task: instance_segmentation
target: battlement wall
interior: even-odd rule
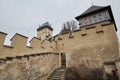
[[[24,80],[47,80],[47,79],[50,75],[55,69],[60,67],[59,64],[59,53],[52,53],[48,52],[46,53],[40,53],[25,55],[19,56],[15,56],[3,58],[0,58],[0,80],[8,80],[6,79],[15,80],[21,79]]]
[[[55,44],[55,43],[53,40],[52,42],[46,39],[47,40],[42,41],[38,38],[37,37],[33,37],[29,42],[30,42],[30,46],[27,46],[27,41],[28,37],[25,36],[17,33],[12,37],[10,41],[11,41],[11,43],[8,47],[8,45],[4,45],[5,37],[6,39],[7,34],[3,32],[0,32],[0,58],[5,58],[3,57],[10,56],[8,57],[12,56],[21,55],[35,53],[50,52],[52,52],[54,48]]]
[[[74,31],[71,33],[63,33],[65,34],[55,36],[55,40],[57,41],[57,50],[58,52],[62,52],[66,53],[67,57],[67,66],[78,65],[82,63],[86,64],[93,66],[101,64],[105,61],[113,60],[118,58],[119,56],[119,46],[118,48],[119,43],[117,35],[115,29],[114,24],[110,22],[106,22],[102,23],[99,23],[95,25],[87,26],[89,27],[84,27],[76,31]]]
[[[66,53],[67,65],[68,66],[73,65],[77,65],[81,63],[88,63],[93,62],[97,63],[98,61],[102,63],[103,61],[108,60],[112,60],[118,58],[119,53],[118,40],[115,29],[114,24],[115,23],[107,22],[103,22],[95,25],[87,26],[80,29],[72,32],[66,33],[60,35],[60,34],[57,35],[52,38],[50,39],[52,40],[47,39],[43,41],[42,41],[38,38],[34,37],[28,42],[30,42],[30,46],[26,46],[28,37],[22,35],[17,33],[12,37],[10,46],[3,45],[7,34],[3,32],[0,32],[0,58],[2,58],[14,56],[18,55],[18,56],[31,54],[32,53],[38,53],[49,52]],[[76,60],[78,60],[77,63],[76,62],[75,64]],[[78,58],[80,59],[75,59]]]

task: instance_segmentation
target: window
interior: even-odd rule
[[[110,18],[108,11],[106,11],[105,10],[104,15],[105,20],[111,19]]]
[[[108,18],[107,13],[106,11],[104,15],[106,19]]]
[[[83,24],[81,25],[86,25],[87,23],[87,19],[85,17],[82,22]]]
[[[96,15],[94,15],[93,18],[94,22],[98,21],[97,20]]]
[[[92,18],[92,23],[98,22],[97,21],[96,15],[93,15]]]
[[[82,25],[82,20],[80,18],[79,23],[80,21],[79,25]]]
[[[100,12],[98,15],[99,21],[102,21],[102,14]]]
[[[87,19],[85,17],[84,22],[86,25],[87,23]]]
[[[93,23],[92,22],[91,16],[89,19],[89,24]]]

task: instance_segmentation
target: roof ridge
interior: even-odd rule
[[[77,19],[79,17],[84,16],[91,13],[99,10],[108,6],[103,6],[93,5],[91,6],[80,15],[75,18]]]
[[[104,6],[92,5],[93,6],[100,7],[104,7]]]
[[[84,12],[81,14],[85,14],[94,10],[96,10],[104,7],[100,6],[93,5],[90,7]]]

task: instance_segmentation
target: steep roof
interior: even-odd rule
[[[84,12],[80,15],[74,18],[78,19],[77,20],[82,17],[87,15],[98,11],[101,10],[105,9],[105,8],[109,6],[102,7],[104,6],[99,6],[93,5]]]
[[[89,13],[93,12],[102,8],[104,7],[100,6],[96,6],[94,5],[92,6],[86,10],[82,15],[81,13],[81,17],[83,15],[85,15]]]
[[[48,28],[53,31],[53,29],[49,23],[50,22],[47,22],[45,23],[40,26],[39,27],[37,30],[37,31],[41,30],[45,28]]]
[[[117,31],[117,29],[116,25],[112,11],[111,6],[110,5],[106,6],[99,6],[93,5],[84,12],[80,15],[76,17],[74,17],[78,20],[81,18],[94,13],[105,10],[108,10],[109,13],[111,18],[111,22],[114,22],[116,31]]]

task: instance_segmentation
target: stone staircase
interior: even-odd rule
[[[53,72],[49,78],[47,79],[50,80],[64,80],[64,76],[66,68],[59,68],[54,71]]]

